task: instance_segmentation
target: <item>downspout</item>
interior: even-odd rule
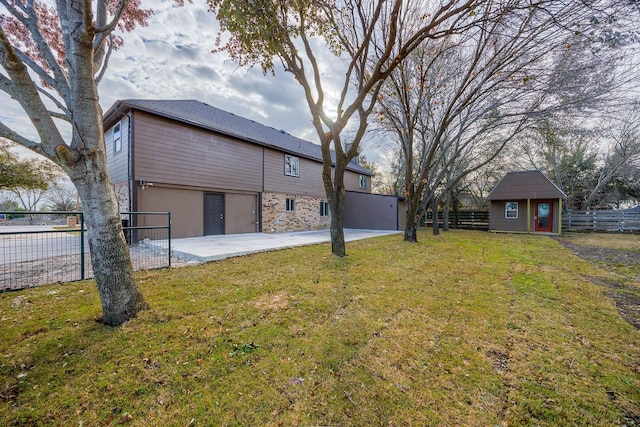
[[[265,189],[265,148],[263,145],[262,150],[262,180],[261,191],[258,198],[258,204],[259,204],[257,213],[256,224],[257,232],[263,232],[263,196]]]
[[[137,212],[138,208],[138,202],[137,198],[138,194],[137,187],[135,181],[135,167],[134,144],[134,114],[132,110],[128,114],[129,118],[128,135],[130,163],[130,174],[129,179],[131,195],[130,196],[130,212]],[[137,227],[137,215],[129,216],[133,217],[130,220],[130,226]]]
[[[130,161],[130,171],[129,184],[131,193],[130,198],[130,208],[129,212],[138,212],[138,203],[137,199],[138,193],[136,183],[134,179],[135,175],[135,171],[134,164],[135,166],[134,145],[134,111],[130,111],[126,114],[129,118],[128,135],[128,150]],[[139,227],[138,215],[134,214],[129,214],[129,227]],[[130,235],[131,243],[138,243],[138,231],[134,229],[130,231]]]
[[[132,212],[133,189],[132,170],[132,163],[131,140],[131,130],[130,132],[131,124],[131,118],[128,113],[129,119],[129,124],[127,128],[127,135],[128,133],[127,140],[127,170],[128,192],[128,202],[127,211]]]
[[[531,211],[530,206],[531,208],[530,200],[531,199],[527,198],[527,233],[530,234],[531,232]]]

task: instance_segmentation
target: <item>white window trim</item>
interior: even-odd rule
[[[367,177],[364,175],[359,175],[359,188],[364,189],[368,188],[367,187]]]
[[[295,211],[295,199],[293,198],[286,198],[285,205],[285,211],[287,212],[291,212]]]
[[[114,153],[118,153],[122,151],[122,136],[121,138],[122,129],[121,122],[118,122],[113,128],[113,139]],[[116,131],[117,128],[117,133]]]
[[[300,162],[298,157],[286,154],[284,156],[284,173],[286,176],[299,177]]]
[[[519,215],[519,206],[518,202],[506,202],[505,205],[505,218],[508,219],[518,219]],[[515,209],[509,209],[509,206],[513,204],[515,204]],[[515,216],[509,216],[510,211],[511,212],[515,212]]]
[[[320,204],[320,216],[323,217],[329,217],[330,215],[330,209],[328,201],[321,201]]]

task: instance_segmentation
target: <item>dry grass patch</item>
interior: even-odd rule
[[[618,233],[572,233],[563,235],[563,238],[574,242],[579,245],[584,247],[601,248],[621,250],[626,250],[640,252],[640,236],[637,234],[626,233],[628,234]]]
[[[198,425],[244,426],[335,425],[346,426],[389,425],[637,425],[640,421],[639,335],[619,315],[612,300],[585,276],[605,278],[612,274],[585,262],[550,238],[453,231],[434,237],[422,232],[419,244],[406,244],[396,235],[349,244],[349,258],[336,260],[323,245],[254,255],[185,268],[138,273],[138,278],[152,309],[115,330],[95,322],[101,313],[93,282],[56,285],[0,295],[0,425],[144,425],[175,426]]]
[[[597,265],[601,269],[611,274],[603,276],[590,276],[589,279],[594,283],[605,287],[609,296],[613,298],[620,313],[630,323],[640,330],[640,237],[636,234],[609,234],[587,233],[572,233],[561,237],[557,239],[561,244],[570,249],[579,257]]]

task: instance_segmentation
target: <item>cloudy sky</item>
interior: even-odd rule
[[[313,142],[317,141],[302,89],[292,76],[278,68],[275,76],[263,74],[259,67],[254,69],[240,68],[222,53],[212,54],[218,26],[213,14],[208,13],[204,0],[197,0],[183,7],[177,7],[172,0],[143,0],[143,6],[152,8],[155,12],[148,26],[124,35],[125,45],[112,55],[108,71],[99,87],[102,108],[105,112],[117,99],[194,99],[278,129],[283,129],[291,134]],[[3,107],[0,111],[0,119],[16,130],[33,135],[28,119],[18,105],[12,102],[5,96],[0,98]],[[337,59],[328,55],[323,63],[326,77],[335,76],[339,85],[344,74]]]

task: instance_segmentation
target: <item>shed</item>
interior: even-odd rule
[[[487,198],[489,205],[489,230],[497,232],[546,233],[560,234],[562,227],[562,201],[568,197],[563,191],[539,170],[529,170],[508,172],[499,182],[490,193]]]

